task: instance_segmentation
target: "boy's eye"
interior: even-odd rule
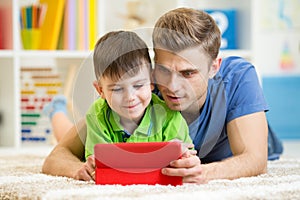
[[[119,92],[122,91],[122,88],[112,88],[111,91],[115,92]]]
[[[144,86],[144,84],[138,84],[134,85],[134,88],[138,89]]]

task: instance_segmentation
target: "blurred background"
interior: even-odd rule
[[[5,147],[42,146],[54,144],[50,122],[48,118],[41,115],[42,107],[58,94],[65,94],[70,102],[69,110],[71,119],[75,122],[82,118],[89,105],[97,96],[92,87],[93,76],[91,57],[93,47],[98,38],[108,31],[124,29],[136,31],[152,49],[151,36],[152,29],[158,17],[169,10],[179,7],[191,7],[204,10],[213,16],[222,32],[222,43],[220,57],[232,55],[241,56],[252,62],[256,66],[270,110],[267,114],[270,123],[276,133],[283,141],[288,155],[298,155],[300,135],[300,41],[300,2],[296,0],[225,0],[108,0],[0,0],[0,147]]]

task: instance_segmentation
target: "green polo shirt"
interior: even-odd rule
[[[112,110],[104,99],[100,98],[95,101],[89,109],[86,115],[87,133],[85,148],[85,154],[86,158],[94,153],[94,145],[98,143],[109,143],[132,142],[152,142],[169,141],[173,139],[178,139],[186,143],[193,143],[188,132],[188,127],[180,112],[171,110],[167,106],[159,97],[152,93],[152,99],[146,110],[142,120],[134,132],[130,136],[124,129],[120,123],[120,118],[117,113]]]

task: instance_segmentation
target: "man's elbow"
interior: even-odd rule
[[[253,161],[256,162],[257,162],[257,167],[256,174],[254,175],[259,175],[267,173],[267,156],[261,155],[257,157],[258,158]]]

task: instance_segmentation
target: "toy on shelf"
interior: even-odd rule
[[[60,77],[60,75],[55,67],[21,67],[21,101],[21,129],[22,139],[21,137],[23,143],[33,142],[38,143],[48,144],[52,143],[51,139],[51,124],[46,116],[42,115],[42,110],[45,104],[51,101],[54,95],[61,94],[63,91],[63,83]]]

